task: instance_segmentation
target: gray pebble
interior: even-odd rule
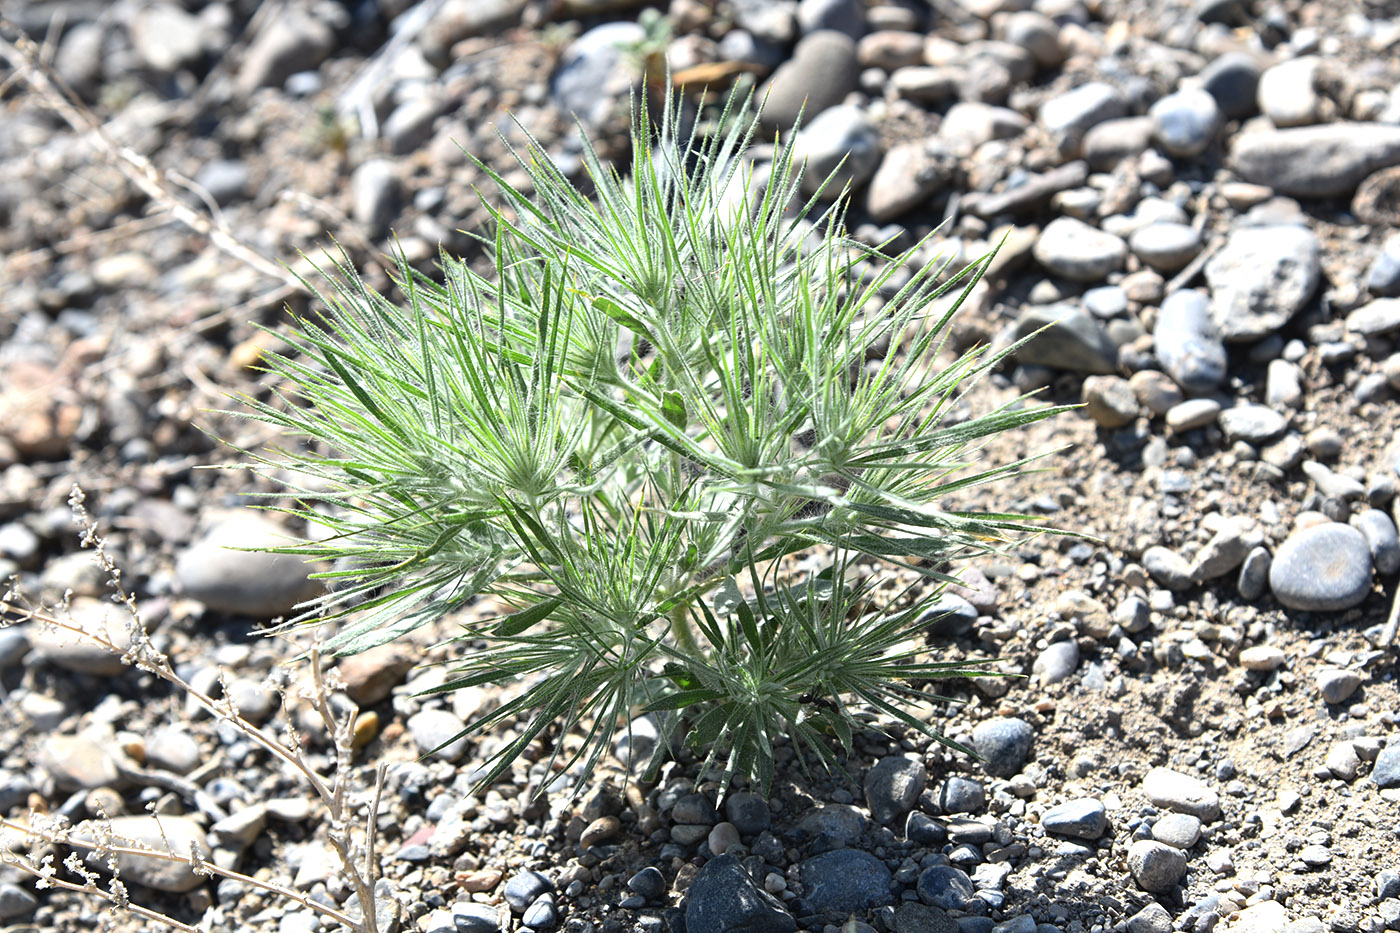
[[[1143,553],[1142,564],[1154,581],[1166,589],[1175,592],[1189,589],[1193,584],[1191,566],[1188,561],[1174,550],[1161,546],[1153,546]]]
[[[1130,249],[1143,263],[1163,273],[1175,272],[1189,263],[1201,249],[1200,234],[1191,226],[1183,223],[1159,222],[1144,226],[1131,235],[1129,242]]]
[[[852,845],[860,839],[864,828],[865,820],[857,810],[847,805],[834,804],[814,808],[804,815],[798,823],[798,829],[809,838],[830,848],[840,848]]]
[[[842,849],[818,855],[800,862],[796,867],[804,889],[801,905],[803,913],[832,913],[844,915],[881,906],[890,902],[891,871],[881,860],[867,852],[851,849]]]
[[[1380,252],[1370,267],[1367,274],[1367,288],[1374,295],[1385,297],[1400,297],[1400,233],[1392,233],[1386,239]]]
[[[467,729],[464,721],[452,713],[445,710],[432,709],[421,711],[410,716],[406,724],[407,731],[419,753],[425,755],[433,753],[434,757],[448,761],[458,761],[465,755],[468,745],[467,737],[460,735]]]
[[[788,132],[800,115],[808,122],[827,108],[837,104],[856,87],[859,73],[855,42],[845,34],[830,30],[820,30],[806,36],[798,42],[790,59],[776,70],[765,90],[766,98],[761,117],[764,128],[769,131]]]
[[[1191,570],[1192,579],[1197,582],[1215,579],[1231,572],[1240,566],[1254,546],[1259,542],[1259,534],[1252,533],[1247,521],[1237,518],[1225,520],[1219,529],[1197,554]]]
[[[1227,375],[1227,358],[1224,345],[1211,318],[1209,299],[1199,291],[1179,290],[1167,296],[1160,309],[1153,334],[1155,352],[1167,373],[1188,392],[1208,392],[1222,383]]]
[[[1372,570],[1369,544],[1362,533],[1347,525],[1332,522],[1310,527],[1289,536],[1279,547],[1274,555],[1270,571],[1270,584],[1276,599],[1288,608],[1311,611],[1336,611],[1349,608],[1363,602],[1371,590]]]
[[[1021,311],[1011,336],[1017,340],[1041,331],[1035,338],[1017,352],[1017,361],[1023,364],[1040,365],[1089,374],[1105,374],[1117,371],[1118,348],[1094,317],[1070,303],[1047,306],[1031,306]]]
[[[870,180],[867,196],[867,209],[875,223],[886,223],[924,202],[948,182],[957,163],[930,141],[897,144],[886,153]]]
[[[1363,179],[1378,169],[1400,163],[1400,127],[1361,122],[1340,121],[1320,125],[1272,130],[1254,130],[1239,134],[1232,143],[1229,164],[1243,180],[1270,186],[1280,194],[1310,198],[1349,196]]]
[[[1170,892],[1187,871],[1187,858],[1180,849],[1152,840],[1138,840],[1129,849],[1127,859],[1130,870],[1134,878],[1143,889],[1152,893],[1164,894]]]
[[[972,731],[972,748],[985,760],[984,766],[988,773],[998,777],[1010,777],[1020,772],[1029,756],[1034,737],[1034,729],[1022,719],[998,717],[978,724]]]
[[[244,196],[250,180],[249,170],[245,162],[235,159],[220,159],[205,163],[198,171],[193,180],[198,185],[202,187],[218,205],[224,206]]]
[[[878,823],[887,824],[913,809],[927,782],[927,771],[922,762],[900,756],[891,756],[882,759],[873,766],[865,777],[864,787],[866,800],[873,819]]]
[[[0,920],[6,921],[13,920],[28,916],[34,912],[38,905],[38,900],[34,895],[17,885],[8,883],[0,883]]]
[[[1237,589],[1241,598],[1249,602],[1260,599],[1267,589],[1272,557],[1266,547],[1259,546],[1252,549],[1241,565],[1237,583]]]
[[[1062,803],[1046,811],[1041,818],[1041,823],[1047,832],[1084,840],[1095,840],[1102,836],[1107,826],[1107,813],[1104,804],[1095,798],[1082,798]]]
[[[1318,690],[1324,701],[1330,705],[1345,703],[1361,685],[1363,678],[1361,674],[1352,670],[1327,667],[1319,670],[1314,675]]]
[[[1274,439],[1288,428],[1288,418],[1276,411],[1263,405],[1251,404],[1242,404],[1222,411],[1219,416],[1219,423],[1227,438],[1234,440],[1242,440],[1250,444],[1259,445]]]
[[[954,593],[944,590],[935,597],[921,614],[917,624],[935,638],[952,638],[965,635],[971,631],[979,615],[977,609],[966,599]]]
[[[1128,101],[1117,88],[1102,82],[1090,82],[1049,99],[1041,106],[1038,116],[1040,121],[1059,143],[1063,152],[1071,156],[1078,152],[1084,136],[1092,127],[1107,120],[1125,117],[1128,111]]]
[[[958,776],[951,776],[945,780],[939,791],[938,800],[939,807],[946,813],[952,814],[963,813],[972,813],[980,810],[985,803],[986,797],[985,789],[980,781]]]
[[[1200,74],[1202,88],[1214,97],[1225,118],[1237,119],[1251,115],[1257,108],[1257,88],[1261,72],[1258,57],[1242,52],[1228,52],[1213,59]]]
[[[1154,128],[1153,120],[1145,115],[1104,121],[1093,127],[1083,138],[1082,155],[1092,168],[1099,171],[1112,169],[1125,160],[1139,156],[1151,145]]]
[[[293,74],[314,69],[333,52],[337,44],[333,28],[324,18],[298,8],[293,8],[267,22],[242,56],[236,84],[244,97],[261,87],[280,86]]]
[[[19,663],[30,652],[30,643],[27,631],[27,626],[22,624],[0,629],[0,670],[6,669]]]
[[[1129,382],[1140,404],[1154,416],[1162,416],[1184,400],[1184,394],[1173,379],[1163,373],[1155,370],[1145,369],[1133,373],[1129,378]]]
[[[523,927],[532,930],[547,931],[555,929],[559,923],[559,917],[553,894],[544,894],[534,901],[522,914],[521,921]]]
[[[164,816],[138,815],[113,817],[109,821],[107,829],[114,840],[125,840],[126,845],[136,848],[151,848],[186,855],[194,848],[207,857],[212,851],[204,831],[196,820],[183,816]],[[121,876],[124,880],[162,891],[177,893],[187,893],[205,882],[205,876],[195,871],[188,859],[171,860],[144,856],[122,856],[120,862]],[[86,858],[90,868],[105,868],[106,860],[96,852]],[[90,834],[78,833],[77,838],[91,840]]]
[[[1182,850],[1188,849],[1196,843],[1201,833],[1201,821],[1197,816],[1186,813],[1171,813],[1160,818],[1152,825],[1152,837],[1158,841]]]
[[[1258,101],[1260,108],[1276,127],[1300,126],[1318,122],[1321,99],[1316,89],[1320,60],[1315,56],[1304,56],[1280,62],[1270,67],[1261,74],[1258,86]]]
[[[1078,644],[1073,639],[1052,643],[1041,651],[1033,663],[1032,672],[1042,685],[1047,685],[1060,682],[1071,676],[1078,667],[1080,656]]]
[[[770,827],[772,818],[768,802],[761,796],[748,792],[739,792],[727,796],[724,802],[726,819],[744,836],[757,835]]]
[[[1033,249],[1034,258],[1052,274],[1076,281],[1096,282],[1122,267],[1128,252],[1127,244],[1119,237],[1074,218],[1061,216],[1052,221],[1044,228]]]
[[[1367,336],[1374,336],[1388,334],[1400,329],[1400,298],[1387,297],[1375,299],[1349,313],[1346,318],[1346,326],[1349,331]]]
[[[353,219],[365,228],[370,236],[377,237],[384,235],[400,212],[401,186],[392,162],[386,159],[371,159],[358,166],[351,175],[351,211]]]
[[[500,933],[501,926],[497,910],[494,906],[466,901],[460,901],[452,905],[450,917],[452,927],[444,927],[444,933]]]
[[[923,871],[919,876],[916,887],[919,898],[925,904],[947,910],[966,911],[974,900],[976,892],[971,878],[960,869],[945,865],[935,865]]]
[[[1159,903],[1152,901],[1126,921],[1127,933],[1169,933],[1173,929],[1171,914]]]
[[[656,867],[648,866],[633,875],[627,882],[627,887],[635,893],[649,900],[658,900],[666,895],[668,887],[664,877]]]
[[[1306,461],[1301,465],[1305,475],[1312,480],[1324,497],[1348,500],[1357,500],[1365,497],[1365,485],[1352,478],[1335,472],[1323,464],[1313,461]],[[1321,428],[1314,432],[1310,432],[1305,441],[1315,453],[1327,454],[1331,453],[1334,440],[1340,446],[1341,438],[1325,428]],[[1317,431],[1323,431],[1322,435],[1318,436]]]
[[[945,826],[922,812],[916,810],[910,812],[906,820],[905,829],[905,837],[911,842],[918,845],[941,847],[947,840],[948,836]]]
[[[1358,514],[1351,521],[1352,525],[1363,534],[1371,551],[1372,560],[1375,570],[1386,577],[1400,571],[1400,534],[1394,521],[1383,511],[1377,508],[1372,508]]]
[[[1149,114],[1153,121],[1155,137],[1169,155],[1180,158],[1190,158],[1200,155],[1210,144],[1222,122],[1222,116],[1216,100],[1208,91],[1200,89],[1183,89],[1162,98],[1150,107]]]
[[[836,106],[822,111],[801,129],[794,143],[794,158],[807,164],[801,182],[807,194],[814,194],[825,183],[820,195],[827,200],[835,199],[846,187],[855,188],[863,184],[875,171],[881,160],[882,154],[878,130],[862,108],[852,106]]]
[[[748,933],[794,933],[797,923],[777,899],[756,886],[738,859],[729,854],[715,858],[706,863],[695,877],[689,889],[685,911],[686,930],[742,930]]]
[[[1400,787],[1400,741],[1392,739],[1378,754],[1373,767],[1370,779],[1381,788],[1387,788]]]
[[[1097,426],[1110,430],[1130,424],[1139,416],[1138,400],[1129,381],[1115,375],[1092,375],[1085,378],[1082,390],[1085,410]]]
[[[845,34],[858,41],[866,32],[865,4],[860,0],[801,0],[796,11],[797,24],[804,35],[820,30],[834,30]]]
[[[1153,805],[1177,812],[1192,814],[1204,822],[1214,821],[1220,814],[1219,795],[1197,777],[1158,766],[1149,771],[1143,782],[1143,793]]]
[[[1303,400],[1302,379],[1302,372],[1295,364],[1283,359],[1276,359],[1269,362],[1266,378],[1265,400],[1268,405],[1296,409],[1300,408]]]
[[[1284,327],[1312,296],[1321,281],[1321,248],[1317,237],[1305,226],[1289,225],[1238,227],[1232,231],[1225,245],[1205,264],[1205,275],[1211,289],[1211,318],[1225,341],[1254,341],[1270,336]]]

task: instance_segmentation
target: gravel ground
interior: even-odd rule
[[[536,745],[484,794],[471,795],[475,766],[514,735],[509,729],[420,757],[510,695],[481,690],[417,697],[443,678],[441,628],[339,665],[337,702],[358,708],[357,793],[387,764],[378,853],[395,927],[419,931],[823,931],[1376,933],[1400,929],[1400,706],[1395,659],[1400,393],[1400,13],[1385,3],[1100,0],[672,0],[666,37],[635,3],[592,0],[1,2],[7,41],[23,31],[102,128],[78,133],[9,63],[0,88],[0,570],[93,626],[104,624],[104,578],[80,546],[66,500],[77,481],[159,647],[187,680],[231,698],[249,720],[276,723],[277,687],[301,682],[296,647],[255,632],[310,592],[304,566],[225,547],[266,543],[285,531],[243,508],[253,475],[211,466],[273,440],[259,425],[218,412],[270,390],[254,367],[285,307],[309,307],[275,264],[337,241],[376,286],[392,232],[411,261],[429,270],[439,245],[480,260],[464,231],[483,227],[478,172],[458,147],[501,165],[509,112],[565,166],[578,166],[578,121],[612,154],[625,144],[625,102],[642,53],[664,49],[675,73],[756,83],[775,129],[807,107],[798,144],[815,169],[846,158],[857,238],[910,245],[944,223],[918,260],[975,258],[1006,237],[999,257],[957,324],[957,341],[1003,343],[1053,320],[1060,323],[967,400],[986,408],[1033,389],[1083,409],[987,447],[994,462],[1065,445],[1045,470],[963,504],[1029,510],[1093,539],[1037,538],[970,570],[930,642],[946,659],[995,657],[1016,679],[956,683],[917,714],[980,753],[981,763],[894,727],[860,738],[843,774],[813,778],[785,766],[769,795],[720,788],[683,754],[650,783],[628,776],[624,749],[574,798]],[[354,899],[332,866],[322,808],[263,751],[153,678],[31,623],[0,630],[0,814],[108,815],[133,837],[152,831],[152,803],[170,840],[339,908]],[[208,930],[330,930],[308,909],[173,865],[126,865],[134,899]],[[0,865],[0,926],[8,932],[151,926]],[[312,765],[328,769],[333,750],[299,705],[292,710]]]

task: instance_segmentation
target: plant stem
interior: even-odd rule
[[[700,657],[701,651],[695,636],[693,628],[689,621],[687,607],[684,603],[673,607],[670,614],[672,631],[679,648],[688,655],[692,657]]]

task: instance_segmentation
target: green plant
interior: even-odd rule
[[[961,423],[947,417],[969,385],[1007,355],[976,349],[940,367],[947,325],[983,267],[978,263],[940,285],[938,266],[919,267],[896,289],[898,267],[843,236],[841,202],[803,201],[791,145],[778,146],[766,184],[742,156],[756,131],[747,103],[731,103],[739,129],[711,139],[677,132],[679,109],[668,102],[656,126],[637,116],[628,175],[616,173],[585,148],[592,200],[571,183],[533,138],[517,159],[532,180],[530,196],[479,162],[502,194],[486,244],[494,277],[443,254],[441,284],[398,262],[398,301],[366,288],[342,255],[320,317],[299,319],[285,335],[295,352],[268,357],[285,390],[252,411],[305,443],[256,457],[269,474],[311,477],[288,510],[329,533],[285,551],[332,562],[330,591],[298,620],[337,624],[327,650],[361,652],[488,596],[506,609],[497,619],[463,626],[463,652],[442,691],[525,679],[524,693],[468,727],[468,735],[521,718],[520,736],[494,757],[487,782],[551,728],[582,729],[587,739],[564,763],[587,772],[639,711],[686,722],[690,741],[761,786],[772,781],[777,736],[833,764],[832,735],[847,747],[865,708],[934,734],[903,708],[930,680],[985,675],[979,666],[925,660],[924,614],[954,559],[1001,548],[1026,517],[940,510],[941,497],[1019,472],[1027,461],[970,470],[978,443],[1061,410],[1015,403]],[[917,569],[922,581],[892,594],[881,589],[879,568]],[[956,285],[966,289],[935,314],[934,301]]]

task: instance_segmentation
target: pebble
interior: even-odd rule
[[[266,826],[268,814],[267,806],[262,803],[255,803],[212,824],[208,830],[208,837],[214,846],[234,852],[241,852],[251,845],[262,833]]]
[[[892,933],[959,933],[960,927],[957,921],[940,909],[914,901],[905,901],[893,913]],[[858,931],[843,929],[842,933],[858,933]]]
[[[1130,249],[1144,264],[1162,272],[1175,272],[1189,263],[1199,251],[1201,246],[1199,233],[1190,225],[1171,222],[1160,222],[1144,226],[1131,235],[1129,242]]]
[[[1187,858],[1180,849],[1154,840],[1138,840],[1129,847],[1127,858],[1129,869],[1140,887],[1151,893],[1166,894],[1173,890],[1187,870]]]
[[[809,122],[826,109],[839,103],[856,87],[859,71],[856,43],[847,35],[833,30],[819,30],[803,37],[797,44],[790,59],[777,69],[759,98],[764,101],[761,119],[765,131],[788,132],[801,114],[803,120]]]
[[[1103,231],[1075,218],[1062,216],[1051,221],[1043,230],[1033,250],[1034,258],[1052,274],[1076,281],[1097,282],[1122,267],[1127,256],[1129,246],[1119,237]]]
[[[1269,362],[1266,376],[1265,403],[1272,407],[1299,409],[1303,403],[1302,372],[1295,364],[1283,359],[1276,359]]]
[[[1152,901],[1126,921],[1126,927],[1127,933],[1169,933],[1172,929],[1172,921],[1171,914],[1159,903]]]
[[[936,865],[926,869],[919,875],[916,886],[918,897],[924,904],[945,910],[966,911],[973,901],[976,892],[971,878],[960,869],[945,865]]]
[[[1194,815],[1185,813],[1173,813],[1164,816],[1155,821],[1152,827],[1152,837],[1158,841],[1182,850],[1188,849],[1196,843],[1201,833],[1201,820]]]
[[[1324,667],[1315,672],[1314,677],[1318,690],[1324,701],[1330,705],[1342,704],[1352,697],[1363,681],[1362,675],[1356,671],[1329,667]]]
[[[1378,298],[1349,313],[1346,318],[1346,326],[1349,331],[1367,336],[1374,336],[1391,333],[1400,329],[1400,298]]]
[[[1041,817],[1041,825],[1050,833],[1085,840],[1095,840],[1101,837],[1107,828],[1107,811],[1102,801],[1094,798],[1082,798],[1062,803],[1046,811]]]
[[[1153,122],[1154,136],[1168,155],[1178,158],[1190,158],[1200,155],[1209,145],[1223,122],[1220,108],[1215,98],[1207,90],[1186,88],[1165,96],[1152,105],[1148,113]]]
[[[1137,398],[1128,380],[1112,375],[1087,376],[1083,384],[1083,398],[1086,412],[1099,427],[1109,430],[1122,427],[1135,421],[1139,413]]]
[[[315,597],[321,590],[320,581],[308,579],[309,567],[300,556],[233,549],[271,547],[290,544],[297,540],[286,529],[262,516],[251,513],[234,515],[215,524],[201,539],[190,546],[178,557],[175,570],[177,584],[185,595],[202,603],[211,610],[260,619],[270,619],[288,614],[299,604]]]
[[[423,755],[433,754],[434,758],[454,762],[460,760],[466,753],[469,741],[467,737],[461,735],[466,729],[465,721],[446,710],[430,709],[420,711],[407,718],[406,727],[417,751]]]
[[[971,740],[973,750],[984,759],[984,767],[989,774],[999,777],[1010,777],[1018,773],[1027,761],[1034,739],[1034,731],[1030,724],[1018,718],[999,717],[981,722],[973,729]]]
[[[1400,742],[1392,739],[1377,755],[1370,777],[1371,781],[1383,789],[1400,787]]]
[[[225,206],[245,196],[250,180],[250,172],[246,162],[236,159],[218,159],[205,163],[195,174],[193,181],[205,190],[218,205]]]
[[[1252,522],[1237,518],[1223,520],[1219,528],[1196,555],[1191,571],[1192,581],[1201,582],[1218,578],[1236,570],[1259,542],[1259,535],[1253,531]]]
[[[467,901],[459,901],[453,905],[447,923],[443,927],[443,933],[499,933],[502,929],[497,909],[491,905],[474,903]]]
[[[387,159],[370,159],[358,166],[351,175],[350,183],[351,197],[351,214],[354,220],[364,228],[370,237],[379,237],[385,235],[398,215],[401,207],[402,190],[393,162]]]
[[[145,757],[147,764],[183,775],[193,770],[203,761],[203,754],[198,741],[183,725],[167,725],[155,729],[145,740]]]
[[[1154,350],[1164,369],[1186,392],[1197,393],[1209,392],[1224,382],[1228,368],[1226,350],[1210,314],[1210,300],[1202,293],[1192,290],[1179,290],[1168,295],[1161,306],[1153,332]]]
[[[38,906],[38,900],[34,895],[17,885],[9,883],[0,883],[0,921],[14,920],[31,915]]]
[[[120,779],[116,766],[108,751],[115,743],[110,733],[95,731],[72,735],[50,735],[41,740],[36,760],[62,790],[92,790],[100,787],[117,785]]]
[[[1265,70],[1260,77],[1258,85],[1258,101],[1261,111],[1278,127],[1302,126],[1319,122],[1321,103],[1316,87],[1321,60],[1314,56],[1303,56],[1281,62]]]
[[[1274,597],[1282,604],[1291,609],[1311,611],[1337,611],[1355,606],[1365,600],[1371,589],[1372,573],[1370,550],[1365,535],[1350,526],[1333,521],[1294,532],[1279,546],[1273,557],[1269,578]]]
[[[911,842],[918,845],[940,847],[947,841],[948,835],[945,826],[920,811],[915,810],[910,812],[906,820],[905,829],[905,837]]]
[[[972,813],[979,811],[985,803],[986,799],[985,789],[980,781],[958,776],[950,776],[939,789],[938,800],[939,808],[947,814]]]
[[[666,895],[668,887],[664,877],[655,866],[647,866],[636,873],[627,882],[627,887],[632,891],[648,900],[659,900]]]
[[[1041,331],[1034,339],[1017,351],[1016,357],[1019,363],[1048,366],[1088,374],[1109,374],[1117,370],[1118,348],[1093,316],[1071,304],[1065,303],[1048,306],[1030,306],[1022,311],[1010,336],[1016,341]]]
[[[373,706],[388,698],[393,688],[401,684],[419,659],[416,653],[403,645],[391,643],[374,648],[340,660],[337,669],[349,697],[362,707]]]
[[[886,223],[925,202],[949,182],[956,163],[931,140],[897,144],[886,153],[870,180],[866,199],[867,209],[874,223]]]
[[[1043,686],[1061,682],[1070,677],[1078,667],[1080,656],[1078,643],[1071,639],[1051,644],[1039,653],[1032,665],[1032,673]]]
[[[918,620],[918,625],[933,637],[945,639],[964,636],[971,631],[979,616],[978,610],[967,599],[945,589],[930,601]]]
[[[807,163],[802,182],[805,193],[816,194],[821,188],[821,197],[829,201],[839,196],[844,189],[860,187],[873,174],[880,163],[882,154],[878,130],[862,108],[842,105],[824,110],[801,129],[794,144],[794,158],[799,163]]]
[[[1400,535],[1397,531],[1396,523],[1383,511],[1377,508],[1371,508],[1351,518],[1352,525],[1363,534],[1370,549],[1374,569],[1383,576],[1390,576],[1400,571]]]
[[[776,898],[756,886],[737,858],[725,855],[709,860],[700,870],[690,885],[684,917],[686,930],[742,930],[748,933],[793,933],[797,928],[796,922]]]
[[[1385,240],[1380,251],[1368,270],[1366,280],[1368,289],[1373,295],[1391,298],[1400,297],[1400,233],[1392,233]]]
[[[545,931],[554,930],[558,925],[560,919],[553,894],[544,894],[534,901],[522,914],[521,921],[523,929]]]
[[[1153,805],[1177,812],[1190,814],[1205,822],[1214,821],[1220,814],[1219,795],[1198,778],[1162,767],[1157,767],[1149,771],[1143,782],[1143,793]]]
[[[1283,328],[1314,294],[1321,280],[1321,249],[1317,237],[1304,226],[1280,225],[1236,228],[1229,235],[1225,244],[1205,265],[1204,272],[1211,289],[1210,314],[1219,334],[1227,342],[1257,341],[1276,333]]]
[[[804,913],[832,913],[844,915],[881,906],[890,902],[891,871],[881,860],[867,852],[851,849],[841,849],[818,855],[800,862],[796,867],[804,889],[802,908]]]
[[[1154,120],[1146,115],[1108,120],[1096,125],[1085,135],[1082,146],[1082,155],[1092,168],[1100,171],[1111,170],[1125,160],[1137,157],[1151,146],[1155,127]]]
[[[1372,123],[1336,122],[1317,125],[1273,130],[1253,130],[1240,134],[1233,142],[1229,164],[1243,180],[1271,186],[1277,193],[1306,198],[1349,197],[1363,179],[1379,169],[1400,164],[1400,127]]]
[[[796,18],[798,26],[804,35],[820,30],[835,30],[858,40],[864,35],[867,27],[865,6],[862,0],[801,0],[797,7]]]
[[[720,822],[711,829],[707,836],[707,844],[714,855],[722,855],[731,848],[740,844],[741,840],[738,830],[731,822]]]
[[[799,822],[799,830],[818,842],[830,848],[841,848],[855,844],[863,834],[865,819],[859,812],[850,806],[836,804],[821,806],[808,811]]]
[[[1286,661],[1286,656],[1283,651],[1274,646],[1260,645],[1247,648],[1241,651],[1239,657],[1240,663],[1246,670],[1259,671],[1271,671],[1283,666]]]
[[[762,796],[749,792],[739,792],[728,795],[724,802],[724,808],[727,819],[744,836],[757,835],[770,827],[772,819],[771,811],[767,800]]]
[[[1251,115],[1257,110],[1257,88],[1261,73],[1258,57],[1242,52],[1228,52],[1214,58],[1199,74],[1202,88],[1214,97],[1223,115],[1228,119],[1240,119]]]
[[[873,819],[878,823],[887,824],[904,815],[915,806],[927,783],[927,771],[922,762],[900,756],[890,756],[882,759],[873,766],[865,777],[864,787],[866,800]]]
[[[1084,136],[1092,127],[1107,120],[1125,117],[1128,111],[1128,101],[1118,89],[1104,82],[1090,82],[1051,98],[1041,105],[1038,115],[1040,122],[1059,143],[1062,151],[1072,156],[1078,152]]]
[[[1184,394],[1173,379],[1165,374],[1156,370],[1140,370],[1129,377],[1129,382],[1141,406],[1154,416],[1162,416],[1184,400]]]
[[[1282,434],[1288,428],[1288,418],[1267,406],[1252,404],[1242,404],[1222,411],[1218,418],[1221,428],[1230,440],[1240,440],[1256,445],[1264,444]]]
[[[1301,470],[1316,485],[1319,492],[1326,498],[1348,500],[1365,498],[1365,485],[1359,481],[1335,472],[1323,464],[1315,461],[1304,461]],[[1304,443],[1316,456],[1333,457],[1339,454],[1342,440],[1329,426],[1323,426],[1309,433]]]
[[[1264,900],[1246,907],[1241,911],[1230,927],[1230,933],[1284,933],[1290,929],[1287,909],[1276,900]]]
[[[917,32],[902,30],[879,30],[865,34],[857,43],[857,57],[861,67],[871,67],[893,72],[902,67],[923,66],[924,59],[925,36]]]
[[[1342,741],[1334,744],[1329,750],[1324,760],[1324,765],[1336,778],[1349,782],[1355,780],[1360,770],[1361,760],[1357,753],[1354,745],[1349,741]]]
[[[327,20],[299,8],[291,8],[264,24],[242,56],[236,83],[244,97],[261,87],[280,86],[293,74],[313,69],[329,56],[336,47],[335,35]]]
[[[1147,549],[1142,556],[1142,565],[1154,581],[1167,590],[1177,592],[1189,589],[1193,584],[1191,564],[1174,550],[1161,546],[1154,546]]]
[[[121,676],[128,667],[121,659],[121,653],[131,645],[130,620],[119,608],[109,601],[86,597],[74,597],[69,604],[67,621],[81,631],[99,636],[119,650],[113,651],[98,644],[78,633],[55,627],[40,626],[29,630],[27,642],[35,660],[42,659],[64,670],[101,677]]]

